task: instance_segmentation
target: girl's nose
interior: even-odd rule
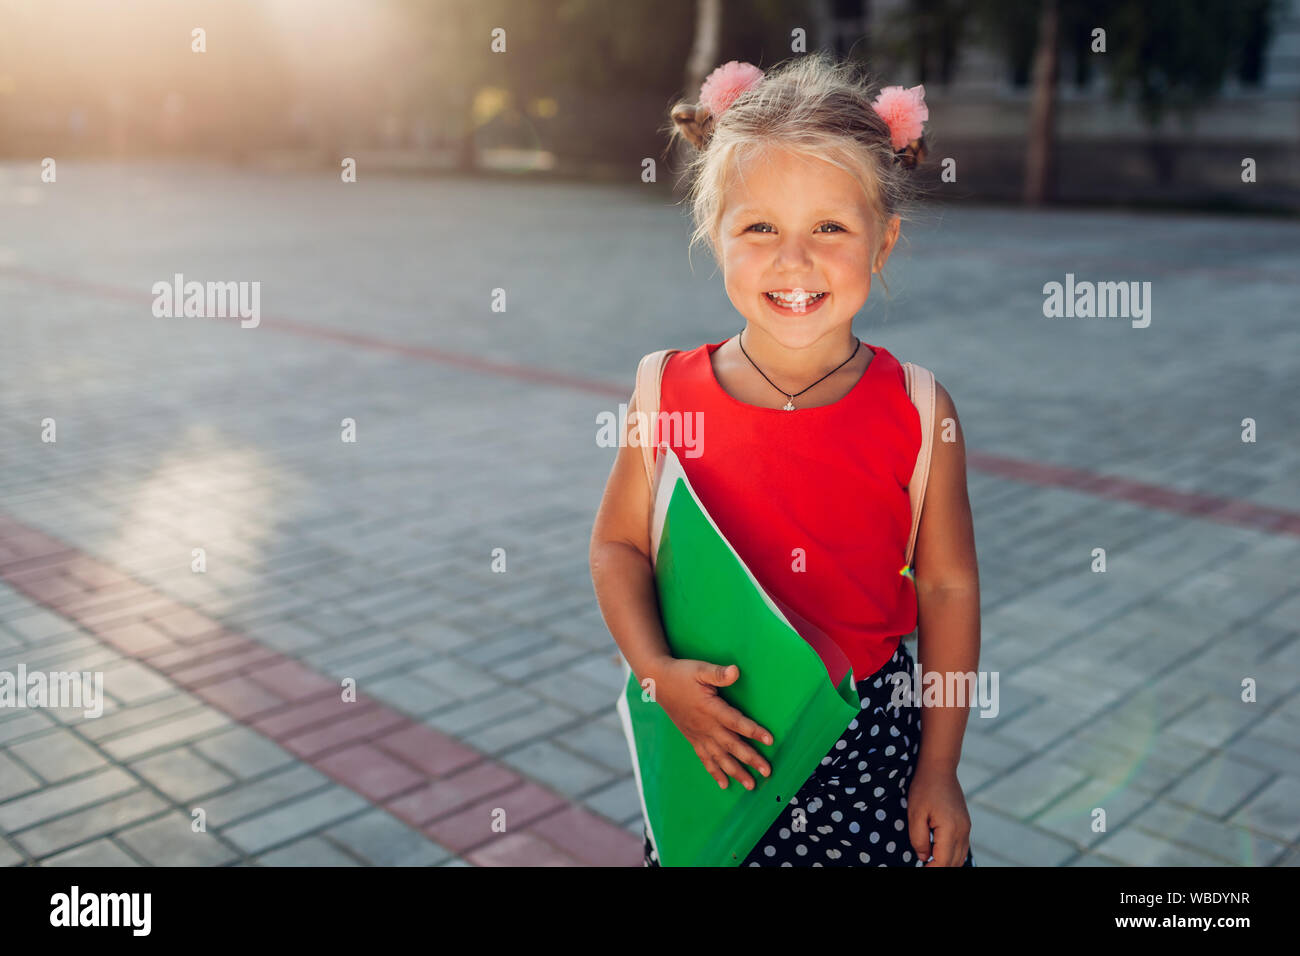
[[[787,238],[783,237],[777,251],[777,262],[782,263],[788,263],[797,267],[806,266],[811,260],[808,242],[802,237],[795,236]]]

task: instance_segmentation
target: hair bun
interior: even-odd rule
[[[924,134],[910,142],[900,150],[895,153],[895,161],[908,170],[913,169],[928,155]]]
[[[689,140],[696,149],[703,149],[713,131],[713,117],[706,106],[682,102],[672,108],[671,118],[684,137]]]

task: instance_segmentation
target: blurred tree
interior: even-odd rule
[[[998,51],[1004,56],[1012,86],[1032,85],[1026,145],[1024,200],[1030,204],[1051,198],[1060,55],[1069,49],[1076,83],[1085,84],[1097,62],[1113,105],[1132,100],[1147,127],[1156,128],[1171,110],[1188,124],[1196,110],[1215,98],[1230,74],[1246,85],[1260,82],[1263,58],[1285,0],[911,0],[893,20],[892,50],[901,42],[933,47],[933,51],[914,49],[910,55],[924,77],[932,63],[940,65],[939,77],[946,77],[962,44],[975,43]],[[1160,175],[1170,175],[1173,153],[1153,140],[1149,152]],[[1093,29],[1105,29],[1106,52],[1093,52]]]
[[[1038,31],[1032,76],[1033,88],[1028,119],[1023,200],[1028,205],[1041,205],[1047,194],[1055,135],[1056,92],[1058,77],[1059,15],[1058,0],[1043,0],[1038,19]]]
[[[392,75],[405,108],[430,116],[431,124],[454,131],[463,167],[472,168],[479,145],[486,141],[534,146],[565,154],[566,158],[621,162],[653,154],[670,106],[681,98],[694,98],[704,77],[721,62],[738,57],[765,66],[791,55],[790,30],[811,25],[808,0],[666,0],[614,3],[598,0],[385,0],[407,29],[387,62],[374,64],[380,75]],[[489,45],[494,28],[505,30],[507,53],[492,53]]]
[[[1142,117],[1152,126],[1158,125],[1169,110],[1176,111],[1185,122],[1204,104],[1215,97],[1230,74],[1246,84],[1258,84],[1262,73],[1262,51],[1267,47],[1282,11],[1282,0],[1099,0],[1108,25],[1095,15],[1098,26],[1108,26],[1110,49],[1107,72],[1110,94],[1115,102],[1133,94]]]
[[[718,55],[722,25],[722,0],[696,0],[696,15],[694,37],[685,72],[684,87],[688,96],[699,89],[703,81],[718,64]]]

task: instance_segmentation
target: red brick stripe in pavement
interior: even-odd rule
[[[529,780],[453,738],[359,693],[356,703],[343,703],[338,683],[131,578],[127,574],[9,516],[0,513],[0,577],[18,591],[78,625],[124,654],[154,669],[235,720],[268,737],[302,760],[475,865],[562,865],[635,866],[641,863],[641,842],[625,830]],[[496,833],[490,829],[495,808],[504,808],[508,832]]]
[[[1259,505],[1243,500],[1185,492],[1162,486],[1096,473],[1083,469],[983,453],[967,449],[967,467],[1017,481],[1053,487],[1063,487],[1107,499],[1124,501],[1188,516],[1279,534],[1300,534],[1300,513]],[[622,398],[630,396],[631,388],[597,379],[508,362],[489,360],[475,355],[440,348],[407,344],[353,331],[273,316],[262,319],[261,326],[280,332],[464,368],[505,377]],[[89,295],[147,304],[148,298],[142,290],[42,272],[11,265],[0,265],[0,275]],[[1279,274],[1269,272],[1265,278],[1281,281]]]
[[[1057,466],[967,450],[967,465],[982,472],[1026,483],[1070,489],[1108,499],[1122,501],[1196,518],[1277,534],[1300,534],[1300,513],[1256,504],[1243,500],[1178,490],[1167,487],[1066,466]]]

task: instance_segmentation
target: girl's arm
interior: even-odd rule
[[[918,600],[918,656],[926,672],[938,672],[948,687],[948,673],[977,672],[980,643],[980,606],[978,572],[972,518],[967,490],[964,437],[954,404],[947,390],[936,382],[936,421],[931,466],[915,549],[914,577]],[[922,747],[918,764],[956,773],[969,706],[958,707],[946,699],[942,708],[923,708]]]
[[[936,381],[936,428],[930,472],[914,556],[914,578],[918,599],[918,666],[923,670],[921,688],[924,695],[928,673],[938,673],[943,688],[974,685],[949,681],[948,674],[975,674],[978,666],[980,639],[980,606],[977,561],[966,480],[964,438],[951,395]],[[940,707],[921,707],[922,742],[908,796],[909,837],[920,858],[930,866],[961,867],[969,852],[970,818],[956,773],[971,701],[943,700]]]
[[[638,680],[657,676],[658,670],[672,658],[658,612],[658,602],[650,556],[651,498],[643,464],[641,447],[630,442],[637,409],[635,394],[628,404],[627,425],[596,516],[590,544],[589,559],[598,606],[612,635]]]
[[[590,545],[589,562],[598,604],[606,625],[638,680],[653,679],[654,699],[693,746],[704,767],[725,790],[732,776],[749,790],[756,786],[741,764],[749,765],[765,776],[770,776],[771,765],[743,738],[747,737],[773,744],[772,734],[718,696],[717,688],[732,685],[740,676],[738,666],[673,657],[663,628],[650,553],[651,498],[640,447],[630,442],[636,409],[635,397],[629,404],[627,426],[596,517]]]

